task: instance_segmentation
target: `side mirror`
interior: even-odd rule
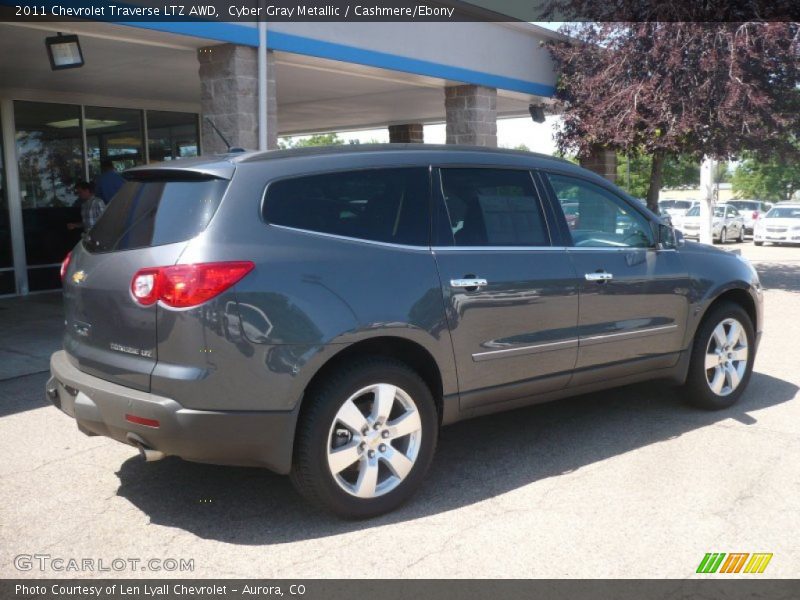
[[[674,249],[684,244],[684,239],[682,233],[670,226],[669,226],[662,223],[658,225],[658,250]]]

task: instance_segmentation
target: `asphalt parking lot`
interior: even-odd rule
[[[59,345],[59,297],[52,294],[0,301],[0,577],[171,576],[214,577],[533,577],[690,578],[706,552],[773,552],[766,577],[796,577],[800,563],[800,359],[800,248],[755,247],[750,243],[737,245],[756,264],[766,288],[766,329],[749,388],[738,405],[720,413],[701,412],[682,405],[679,390],[657,383],[637,385],[457,424],[444,430],[434,465],[422,492],[398,512],[369,522],[345,522],[315,511],[301,502],[286,478],[259,470],[207,466],[170,459],[146,465],[133,448],[77,432],[74,422],[44,401],[47,357]],[[127,567],[119,572],[18,571],[13,558],[21,554],[44,554],[52,557],[101,560],[108,566],[114,558],[193,559],[194,571],[163,573]]]

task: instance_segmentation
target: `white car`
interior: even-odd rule
[[[755,200],[732,200],[727,203],[737,208],[744,218],[745,224],[746,234],[753,234],[755,229],[755,223],[766,214],[773,205],[766,202]]]
[[[658,202],[659,214],[670,216],[674,223],[676,218],[684,215],[695,206],[699,206],[699,202],[695,200],[683,200],[665,199]]]
[[[720,204],[714,208],[712,224],[712,238],[714,242],[726,243],[732,239],[744,243],[745,226],[743,217],[733,205]],[[686,238],[700,238],[700,205],[693,206],[683,217],[676,218],[675,227],[681,231]]]
[[[795,203],[791,204],[782,204],[775,206],[764,216],[755,223],[754,240],[755,245],[760,246],[767,242],[778,244],[800,244],[800,204]]]

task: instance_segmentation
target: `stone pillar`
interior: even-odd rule
[[[497,100],[496,89],[477,85],[460,85],[445,88],[446,133],[446,143],[493,147],[497,147],[497,126],[496,122],[497,112],[496,106]]]
[[[420,123],[411,123],[407,124],[391,125],[388,127],[389,133],[389,139],[390,143],[424,143],[424,138],[423,125]]]
[[[258,73],[256,48],[231,44],[223,44],[198,49],[199,72],[201,83],[201,107],[203,154],[213,154],[227,151],[226,145],[205,119],[210,118],[232,147],[239,147],[251,150],[258,148]],[[267,85],[268,147],[273,148],[277,146],[277,109],[274,54],[268,51],[267,60],[268,81]]]
[[[591,150],[591,152],[588,156],[579,160],[581,166],[598,174],[612,182],[616,182],[617,160],[615,151],[598,146]]]

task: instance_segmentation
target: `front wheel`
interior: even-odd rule
[[[368,518],[393,510],[409,498],[419,487],[432,460],[438,435],[438,415],[431,391],[417,373],[401,362],[386,357],[357,361],[332,375],[303,401],[309,403],[299,422],[291,478],[298,491],[311,502],[340,516],[350,518]]]
[[[727,243],[727,228],[723,227],[720,234],[720,244],[723,245]]]
[[[743,226],[742,228],[740,228],[738,240],[739,243],[744,243],[745,241],[745,230]]]
[[[755,335],[752,322],[746,311],[739,305],[727,302],[714,307],[704,319],[697,331],[693,343],[691,360],[686,385],[689,400],[696,406],[709,410],[718,410],[732,406],[739,398],[749,382],[755,356]]]
[[[761,241],[754,241],[754,245],[757,246],[763,246],[764,243]]]

